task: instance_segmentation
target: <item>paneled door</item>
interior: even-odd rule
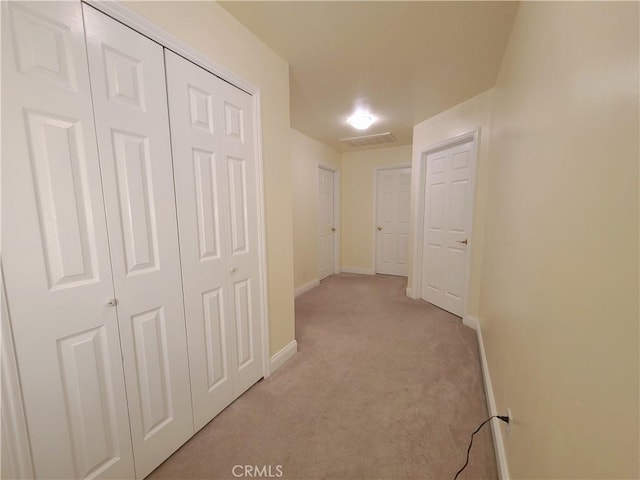
[[[113,287],[89,81],[81,7],[79,2],[2,2],[2,70],[3,92],[11,92],[2,98],[2,217],[3,267],[36,478],[132,478],[134,471],[116,309],[112,307]]]
[[[403,168],[381,169],[376,171],[376,260],[375,269],[376,273],[401,276],[408,276],[408,247],[410,200],[411,168]]]
[[[136,469],[139,479],[147,475],[194,433],[190,393],[188,361],[170,141],[163,50],[161,46],[87,5],[83,6],[95,116],[116,295]]]
[[[319,279],[321,280],[333,274],[334,274],[334,240],[336,228],[334,224],[334,172],[321,167],[318,170],[318,255]]]
[[[188,338],[192,396],[195,427],[199,429],[248,388],[263,376],[263,363],[259,276],[256,160],[254,150],[252,97],[166,49],[166,57],[172,142]]]
[[[471,160],[472,142],[465,143],[432,153],[427,156],[422,263],[422,285],[421,298],[459,316],[463,316],[467,282],[467,252],[470,229],[472,164]]]

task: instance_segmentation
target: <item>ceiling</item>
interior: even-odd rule
[[[286,61],[290,64],[291,127],[341,151],[363,149],[345,146],[338,139],[391,131],[399,140],[384,147],[410,144],[414,125],[493,86],[517,10],[518,2],[488,2],[318,1],[221,1],[221,5]],[[352,128],[345,121],[356,108],[369,109],[379,120],[365,132]]]

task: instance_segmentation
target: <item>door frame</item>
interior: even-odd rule
[[[407,295],[414,299],[420,299],[422,287],[422,261],[424,225],[424,208],[426,191],[427,155],[465,143],[471,142],[471,176],[470,180],[471,188],[470,203],[468,223],[469,227],[468,234],[469,242],[467,246],[467,256],[465,270],[466,279],[463,300],[463,318],[468,314],[467,309],[468,305],[471,268],[473,251],[473,220],[475,216],[476,197],[477,162],[481,128],[479,127],[475,129],[429,146],[422,147],[417,149],[415,162],[416,170],[412,176],[413,182],[413,209],[414,213],[413,246],[412,277],[411,286],[407,290]]]
[[[393,164],[374,167],[373,174],[373,219],[372,226],[373,238],[372,261],[372,265],[373,275],[377,274],[377,250],[378,246],[377,237],[377,213],[378,197],[377,180],[379,171],[410,168],[412,173],[412,179],[413,177],[413,170],[411,162],[402,162],[404,163]],[[409,205],[411,207],[411,201]],[[408,255],[411,252],[407,252]]]
[[[266,241],[263,148],[261,114],[261,89],[237,75],[229,69],[213,60],[147,19],[131,10],[119,2],[100,0],[80,0],[120,22],[164,47],[176,53],[225,81],[249,94],[252,98],[254,134],[254,148],[256,163],[256,187],[258,202],[257,214],[258,220],[258,247],[259,269],[260,321],[263,334],[262,342],[263,356],[263,375],[265,379],[269,377],[271,373],[270,338],[267,281]]]
[[[336,230],[334,233],[333,245],[334,253],[333,264],[334,275],[341,273],[340,250],[341,229],[340,226],[340,172],[338,168],[325,162],[318,161],[316,169],[318,174],[320,169],[332,172],[333,176],[333,223]],[[318,182],[316,180],[316,229],[318,224],[319,208],[319,196],[320,194]],[[319,265],[317,265],[317,277],[319,280]],[[316,251],[316,260],[318,257],[318,251]]]

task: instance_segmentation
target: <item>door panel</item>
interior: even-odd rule
[[[101,326],[94,329],[58,340],[58,347],[60,362],[63,373],[63,389],[66,402],[67,411],[77,413],[70,416],[69,428],[75,451],[78,455],[76,461],[79,472],[85,472],[83,477],[90,477],[118,461],[117,446],[114,441],[117,430],[113,400],[109,387],[111,374],[105,354],[107,350],[105,327]]]
[[[224,192],[222,187],[228,175],[218,133],[219,125],[217,120],[218,96],[217,82],[211,80],[210,74],[169,51],[165,51],[168,93],[180,244],[189,353],[190,375],[194,424],[197,431],[234,399],[231,369],[234,342],[227,318],[230,303],[227,282],[228,269],[226,256],[228,248],[228,212],[223,202]]]
[[[78,2],[8,3],[2,3],[2,87],[12,93],[3,98],[2,150],[3,262],[8,298],[36,478],[131,478],[134,474],[116,311],[104,302],[114,295],[93,118],[81,7]]]
[[[117,183],[117,190],[119,205],[119,225],[124,241],[124,250],[126,262],[126,274],[130,275],[160,268],[158,261],[158,239],[152,186],[149,182],[153,175],[148,138],[129,133],[120,132],[112,130],[112,143]]]
[[[167,72],[174,166],[188,337],[194,422],[197,430],[203,426],[263,375],[260,312],[257,213],[257,182],[253,140],[253,118],[251,97],[177,55],[166,50]]]
[[[262,325],[260,318],[261,293],[259,287],[259,269],[258,195],[257,160],[255,155],[252,96],[209,74],[210,82],[217,82],[219,95],[218,124],[224,126],[221,130],[221,152],[227,167],[227,182],[222,182],[221,189],[224,208],[230,213],[225,217],[229,222],[223,232],[231,232],[230,241],[225,242],[228,272],[229,313],[235,312],[235,320],[230,325],[230,334],[236,339],[238,347],[232,353],[231,363],[234,399],[261,379],[264,375],[262,333]]]
[[[135,315],[131,319],[135,349],[138,385],[142,416],[142,430],[145,439],[149,438],[174,418],[171,397],[168,360],[165,316],[162,308],[157,308],[150,311]]]
[[[254,357],[253,347],[251,339],[252,334],[251,327],[252,320],[251,317],[251,307],[250,302],[251,296],[249,280],[243,280],[235,282],[233,286],[235,307],[234,314],[236,330],[237,344],[237,362],[239,370],[245,367]]]
[[[50,289],[66,288],[98,281],[95,270],[96,253],[90,237],[89,227],[91,220],[90,202],[85,162],[78,140],[78,122],[42,112],[25,111],[25,116],[32,154],[33,182],[36,192],[38,214],[42,225],[46,265]]]
[[[232,254],[246,253],[248,245],[246,234],[247,234],[248,213],[246,209],[246,184],[245,165],[244,160],[232,157],[228,157],[228,166],[229,180],[228,184],[230,201],[230,205],[232,250]]]
[[[422,298],[458,316],[463,316],[466,284],[467,244],[470,220],[471,184],[471,142],[466,143],[427,155],[427,166],[424,215],[422,277]]]
[[[334,216],[334,172],[319,167],[318,172],[319,195],[318,198],[318,241],[319,263],[319,279],[321,280],[333,274],[334,272],[334,239],[335,235]]]
[[[209,392],[220,384],[229,380],[228,366],[227,361],[228,357],[226,340],[227,336],[227,326],[225,320],[225,313],[223,291],[221,287],[202,294],[203,304],[205,335],[205,345],[207,364],[208,390]]]
[[[408,276],[408,242],[411,172],[411,168],[394,168],[390,169],[377,170],[376,178],[376,273],[403,276]]]
[[[197,217],[198,244],[201,260],[212,259],[220,259],[221,254],[220,237],[220,213],[219,208],[218,177],[214,153],[202,150],[194,149],[193,153],[195,194]]]
[[[84,5],[89,61],[106,209],[123,354],[137,477],[145,477],[194,433],[189,382],[189,373],[171,154],[162,47],[89,6]]]

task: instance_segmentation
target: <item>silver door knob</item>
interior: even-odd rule
[[[105,305],[109,307],[115,307],[117,304],[117,299],[115,298],[111,298],[106,301]]]
[[[228,271],[231,273],[235,273],[237,271],[237,267],[233,267]]]
[[[384,228],[382,226],[378,226],[377,229],[378,230],[380,231]]]
[[[336,230],[335,226],[334,228],[333,226],[331,230],[333,231],[331,232],[333,232],[337,231]]]
[[[461,241],[458,240],[455,242],[467,245],[468,242],[466,238],[465,240]]]

